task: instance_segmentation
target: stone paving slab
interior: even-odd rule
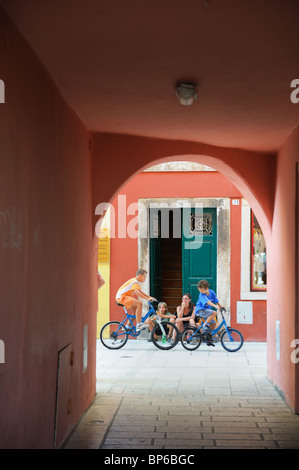
[[[177,346],[173,351],[159,351],[150,343],[143,341],[133,341],[122,350],[110,351],[98,343],[97,382],[97,396],[64,446],[65,449],[228,449],[299,449],[299,416],[293,413],[266,377],[266,343],[246,343],[238,353],[227,353],[218,345],[212,350],[207,347],[190,353]]]

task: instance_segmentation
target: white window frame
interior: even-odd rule
[[[251,208],[246,200],[242,198],[241,234],[241,292],[240,294],[241,300],[267,300],[267,292],[263,291],[264,292],[250,291],[251,281],[250,277],[251,275],[251,219]]]

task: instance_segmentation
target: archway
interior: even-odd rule
[[[140,137],[126,136],[97,135],[94,142],[94,167],[93,171],[94,181],[94,202],[107,201],[111,202],[121,189],[141,171],[153,165],[169,161],[189,161],[201,163],[210,166],[223,175],[236,186],[249,203],[260,223],[267,243],[271,235],[271,228],[273,201],[273,187],[274,163],[272,155],[259,154],[233,149],[219,149],[201,144],[187,142],[161,141],[154,139],[145,139]],[[99,179],[100,162],[99,155],[105,159],[109,175],[114,175],[105,178],[104,172]],[[119,156],[117,173],[109,164],[111,154]],[[99,197],[100,190],[105,188],[108,198]],[[255,173],[254,168],[259,164],[259,171]]]
[[[93,182],[93,204],[95,211],[98,204],[102,202],[111,202],[125,184],[140,172],[153,165],[167,161],[191,161],[201,163],[213,168],[229,179],[239,190],[247,200],[255,213],[260,223],[267,240],[271,235],[271,227],[273,214],[274,194],[275,158],[271,155],[226,148],[220,148],[200,143],[177,141],[170,141],[132,136],[105,134],[95,134],[94,141],[93,166],[92,170]],[[105,171],[101,171],[105,162]],[[94,217],[95,224],[98,218]]]
[[[276,262],[270,264],[268,274],[269,284],[278,285],[279,273],[276,266],[282,264],[278,262],[278,251],[272,253],[273,242],[271,229],[273,220],[274,208],[276,210],[277,190],[276,156],[270,154],[247,151],[231,148],[222,148],[194,142],[154,139],[130,135],[110,134],[95,134],[93,142],[92,184],[94,214],[93,228],[98,220],[95,210],[100,201],[112,201],[124,184],[143,169],[151,165],[168,160],[188,159],[200,161],[223,172],[245,196],[258,219],[263,230],[269,250],[267,259],[271,257]],[[295,322],[295,312],[288,311],[287,325],[293,330],[289,334],[281,336],[280,350],[284,352],[280,360],[275,357],[275,350],[280,338],[275,332],[276,318],[280,316],[279,310],[281,303],[275,304],[273,309],[272,297],[278,297],[271,288],[271,296],[268,291],[268,306],[271,301],[272,308],[269,312],[267,332],[268,338],[268,350],[271,359],[268,370],[269,376],[273,382],[285,396],[286,401],[293,409],[297,409],[294,377],[296,365],[290,362],[290,335],[297,335],[293,326]],[[274,220],[277,228],[278,219]]]
[[[100,291],[101,311],[100,318],[102,325],[109,320],[117,320],[119,312],[115,307],[113,294],[129,275],[133,275],[138,267],[145,268],[149,274],[144,287],[152,295],[167,302],[170,312],[174,313],[181,299],[182,291],[191,293],[192,301],[196,303],[198,296],[197,283],[202,275],[210,277],[210,287],[217,291],[223,305],[231,310],[233,324],[242,323],[246,341],[266,341],[266,292],[257,289],[261,286],[250,286],[251,276],[251,209],[241,193],[220,173],[210,168],[203,171],[160,172],[152,170],[140,173],[128,182],[113,201],[111,209],[111,257],[109,268],[111,267],[111,286],[110,317],[108,314],[106,297]],[[211,230],[214,236],[206,232],[203,249],[189,251],[190,246],[182,232],[181,223],[186,216],[187,237],[191,211],[188,207],[201,207],[207,217],[212,216],[214,221]],[[166,224],[171,231],[173,224],[169,219],[173,210],[177,215],[178,234],[155,239],[149,235],[151,206],[165,208],[162,225]],[[103,262],[99,267],[103,272],[107,271],[107,263]],[[132,233],[127,229],[138,223],[138,229]],[[125,253],[126,263],[119,263],[121,253]],[[101,240],[101,250],[104,250],[105,240]],[[128,227],[120,230],[119,223]],[[99,320],[98,332],[101,326]]]

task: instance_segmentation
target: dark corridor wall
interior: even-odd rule
[[[91,164],[90,135],[62,98],[48,74],[33,52],[1,11],[0,26],[1,79],[5,82],[5,103],[0,105],[0,176],[0,338],[5,344],[5,363],[0,365],[0,447],[51,448],[54,444],[55,431],[57,446],[93,399],[95,392],[95,351],[97,299],[96,276],[96,248],[91,218]],[[83,372],[83,326],[88,324],[88,364]],[[60,380],[57,393],[57,381],[59,352],[68,346],[72,361],[60,361]],[[59,398],[57,419],[56,412],[57,395]]]

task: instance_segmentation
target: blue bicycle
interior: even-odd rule
[[[128,313],[127,309],[122,304],[116,304],[123,307],[125,313],[121,322],[115,321],[110,321],[103,326],[100,332],[100,339],[103,345],[109,349],[120,349],[127,343],[129,336],[136,338],[140,335],[140,331],[137,331],[134,322],[136,316]],[[151,302],[148,303],[150,307],[146,314],[143,315],[141,321],[144,322],[150,317],[154,318],[154,326],[151,333],[151,338],[154,345],[158,348],[164,350],[168,350],[174,348],[178,342],[180,337],[179,331],[175,325],[167,321],[163,321],[157,314]]]
[[[187,327],[184,331],[181,336],[181,343],[185,349],[190,350],[195,350],[200,346],[202,342],[206,343],[209,345],[213,344],[213,339],[217,334],[222,346],[226,351],[231,352],[236,352],[242,347],[243,343],[243,337],[240,331],[233,329],[227,325],[225,318],[223,313],[227,311],[223,307],[220,311],[222,317],[222,321],[218,327],[214,329],[207,332],[202,332],[201,329],[203,325],[203,319],[198,327]]]

